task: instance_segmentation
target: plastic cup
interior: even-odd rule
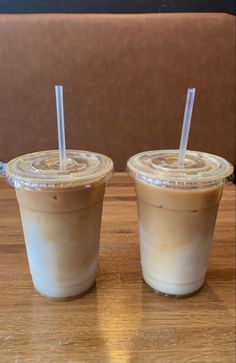
[[[204,283],[208,265],[208,258],[212,242],[218,207],[226,179],[233,171],[233,166],[221,157],[202,152],[187,151],[183,166],[179,167],[178,160],[179,150],[160,150],[158,151],[149,151],[137,154],[130,158],[127,165],[129,172],[135,181],[138,209],[138,217],[141,263],[143,277],[145,281],[155,292],[167,295],[171,295],[180,297],[189,295],[200,289]]]
[[[84,151],[67,150],[67,170],[60,170],[60,162],[58,156],[58,150],[50,150],[24,155],[12,160],[6,165],[5,176],[9,184],[15,187],[17,199],[19,204],[29,264],[34,286],[41,294],[53,299],[64,299],[73,298],[83,294],[95,283],[98,257],[102,209],[106,182],[112,173],[113,163],[111,159],[101,154]]]

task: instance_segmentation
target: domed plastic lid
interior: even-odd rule
[[[226,160],[218,156],[202,152],[194,151],[186,151],[186,154],[184,164],[178,166],[178,158],[179,150],[158,150],[156,151],[149,151],[140,153],[133,156],[129,159],[127,165],[129,173],[134,177],[139,179],[146,183],[164,187],[181,188],[186,189],[206,187],[224,183],[226,177],[232,175],[233,171],[233,166]]]
[[[81,186],[85,186],[105,178],[112,173],[113,167],[113,163],[111,159],[104,155],[85,151],[67,150],[67,162],[65,170],[60,170],[60,165],[58,153],[58,150],[48,150],[24,155],[16,158],[7,163],[5,170],[5,176],[9,184],[17,188],[29,190],[37,190],[61,188]]]

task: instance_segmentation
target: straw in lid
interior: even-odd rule
[[[113,163],[110,158],[102,154],[85,151],[67,150],[66,169],[61,170],[60,165],[60,161],[58,155],[58,150],[48,150],[24,155],[16,158],[7,163],[5,171],[5,176],[9,184],[16,188],[28,190],[39,190],[83,186],[93,183],[107,177],[113,171]]]
[[[179,150],[159,150],[155,151],[149,151],[140,153],[133,156],[128,160],[127,167],[129,172],[132,176],[141,180],[146,183],[163,187],[190,189],[195,188],[208,187],[224,183],[226,177],[232,175],[233,171],[233,166],[226,160],[218,156],[202,152],[194,151],[186,151],[184,162],[181,166],[178,162]]]

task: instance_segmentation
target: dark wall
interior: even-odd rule
[[[0,13],[127,13],[160,12],[225,12],[235,14],[235,0],[156,0],[0,0]]]

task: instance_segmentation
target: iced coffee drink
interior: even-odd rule
[[[30,269],[34,286],[42,294],[50,298],[61,299],[72,298],[85,293],[95,282],[98,259],[98,254],[103,201],[106,180],[112,174],[113,164],[110,158],[100,154],[82,151],[67,150],[67,168],[61,172],[58,157],[58,150],[54,151],[45,151],[24,155],[9,162],[6,167],[6,177],[9,183],[15,187],[17,199],[19,203]]]
[[[128,160],[128,170],[135,180],[138,208],[138,216],[141,262],[143,277],[146,283],[156,291],[167,295],[184,296],[191,294],[201,288],[204,282],[208,264],[208,258],[212,241],[219,202],[221,197],[226,177],[232,173],[233,168],[227,161],[217,156],[201,152],[187,151],[184,163],[181,167],[178,163],[178,150],[165,150],[145,152],[135,155]]]

